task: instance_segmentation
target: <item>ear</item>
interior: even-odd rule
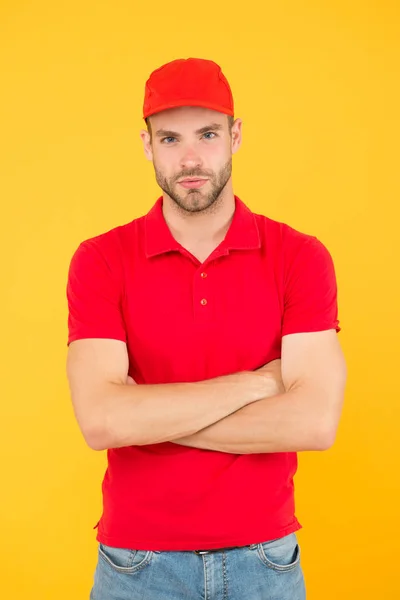
[[[232,135],[231,146],[232,154],[235,154],[239,149],[241,145],[242,141],[242,120],[238,118],[234,122],[233,126],[232,127]]]
[[[144,152],[147,159],[151,161],[153,160],[153,153],[151,144],[151,140],[149,132],[146,130],[141,130],[140,132],[140,136],[143,143]]]

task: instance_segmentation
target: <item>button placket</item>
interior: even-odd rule
[[[207,287],[208,279],[208,273],[204,269],[204,265],[202,265],[201,270],[197,271],[195,278],[194,287],[194,305],[195,315],[197,319],[204,320],[208,320],[210,317],[210,300],[208,292],[208,285]]]
[[[200,303],[202,306],[206,306],[208,303],[207,298],[202,298],[200,302]],[[204,271],[203,270],[200,274],[200,276],[203,280],[207,277],[207,273]]]

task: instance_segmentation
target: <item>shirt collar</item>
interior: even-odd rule
[[[261,244],[259,231],[254,213],[235,195],[235,212],[231,224],[223,242],[220,245],[220,254],[228,254],[231,249],[255,249],[260,248]],[[152,208],[145,216],[145,245],[146,255],[148,258],[168,252],[173,251],[180,251],[182,248],[181,244],[175,240],[170,231],[166,222],[162,210],[163,198],[161,195]]]

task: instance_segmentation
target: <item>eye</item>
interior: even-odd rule
[[[171,136],[167,137],[161,139],[161,143],[164,143],[166,139],[167,140],[176,140],[176,138]]]
[[[217,136],[217,134],[213,132],[209,131],[211,132],[207,132],[203,135],[205,136],[209,136],[210,135],[218,137]],[[208,137],[205,139],[214,139],[209,137]]]

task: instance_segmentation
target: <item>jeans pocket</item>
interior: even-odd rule
[[[300,563],[300,548],[295,532],[286,536],[271,541],[258,544],[259,557],[266,566],[276,571],[285,572],[295,569]]]
[[[113,547],[100,543],[98,547],[99,557],[110,567],[114,570],[120,573],[133,573],[149,564],[153,555],[152,551],[130,549]]]

